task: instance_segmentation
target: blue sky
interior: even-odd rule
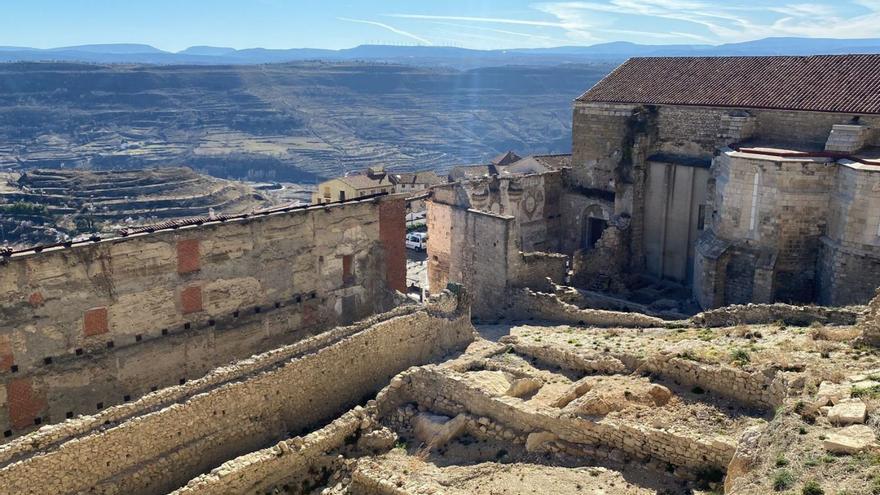
[[[718,0],[601,0],[549,2],[518,0],[410,0],[354,1],[331,0],[0,0],[0,45],[46,48],[81,44],[122,42],[145,43],[173,52],[194,45],[281,48],[305,47],[344,48],[366,43],[439,45],[486,49],[499,48],[583,45],[622,40],[650,44],[739,42],[771,36],[794,36],[856,38],[880,37],[880,0],[849,0],[798,2],[755,0],[747,3]]]

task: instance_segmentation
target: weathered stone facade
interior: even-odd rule
[[[561,171],[547,174],[485,179],[433,187],[426,214],[430,235],[428,241],[428,279],[431,292],[439,290],[452,281],[467,286],[474,299],[472,312],[475,317],[491,319],[502,315],[503,307],[499,300],[512,287],[544,286],[548,278],[560,284],[567,274],[568,256],[558,253],[561,225],[559,200],[562,189]]]
[[[0,317],[4,324],[0,334],[0,376],[7,392],[0,398],[0,429],[9,437],[34,428],[129,401],[155,390],[200,376],[220,364],[299,339],[307,335],[389,309],[394,304],[394,289],[403,289],[405,273],[403,198],[384,197],[338,205],[227,220],[14,255],[0,264]]]
[[[875,216],[873,185],[880,163],[858,158],[841,158],[878,143],[879,116],[861,115],[858,125],[852,125],[853,115],[839,113],[690,106],[625,104],[579,101],[575,103],[573,127],[572,189],[593,200],[594,209],[607,218],[626,217],[630,225],[627,254],[629,270],[692,283],[695,297],[704,308],[736,303],[782,301],[833,304],[864,303],[880,280],[879,257],[875,252],[880,217]],[[711,165],[711,175],[693,174],[682,193],[678,182],[666,181],[667,189],[652,187],[652,166],[657,162],[684,172],[691,167],[696,173]],[[676,209],[669,206],[696,187],[703,191]],[[675,240],[687,239],[687,246],[668,245],[669,231]],[[657,269],[655,259],[666,267]],[[653,232],[662,227],[662,236]]]
[[[104,413],[48,427],[35,434],[42,441],[14,441],[0,447],[0,494],[91,493],[155,494],[168,492],[223,461],[250,452],[336,417],[338,412],[373,394],[397,373],[413,365],[422,364],[468,344],[474,337],[465,293],[444,292],[425,307],[407,307],[351,327],[345,327],[220,368],[197,381],[151,393],[136,402],[111,407]],[[41,450],[41,445],[53,445],[48,451]]]

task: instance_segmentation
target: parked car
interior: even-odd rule
[[[406,239],[405,244],[406,248],[412,249],[418,251],[425,251],[427,248],[427,243],[428,237],[427,233],[423,232],[414,232],[406,235]]]

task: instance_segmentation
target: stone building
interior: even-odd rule
[[[544,274],[532,269],[523,278],[519,261],[540,258],[539,253],[568,256],[572,285],[629,298],[647,279],[674,282],[693,297],[704,308],[740,303],[775,301],[840,305],[867,302],[880,282],[880,79],[878,55],[796,57],[637,58],[628,61],[575,101],[573,116],[573,152],[570,161],[563,155],[547,168],[540,160],[518,160],[477,177],[465,177],[457,183],[435,187],[429,205],[429,281],[432,288],[442,288],[447,281],[462,282],[473,290],[475,314],[492,315],[497,291],[524,286],[524,280],[539,283]],[[532,268],[550,268],[546,275],[558,279],[558,262],[531,264]],[[486,263],[500,265],[483,274]]]
[[[371,168],[366,171],[328,180],[319,184],[312,196],[312,204],[319,204],[343,201],[349,199],[387,193],[394,193],[396,187],[387,173],[382,168]]]
[[[825,56],[636,58],[629,60],[575,101],[573,120],[573,147],[571,189],[579,193],[575,228],[581,229],[581,247],[589,248],[604,236],[607,225],[623,225],[626,248],[625,269],[692,285],[695,298],[704,308],[736,303],[781,301],[844,304],[867,302],[880,280],[880,95],[880,55]]]
[[[424,190],[431,186],[443,183],[445,181],[439,177],[436,172],[429,170],[424,171],[394,173],[389,174],[389,179],[395,188],[394,193],[411,195]]]

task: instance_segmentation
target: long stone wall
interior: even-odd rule
[[[262,493],[287,483],[301,488],[319,483],[322,470],[332,459],[327,453],[344,445],[346,440],[362,432],[362,422],[368,421],[363,409],[359,407],[346,413],[326,426],[303,437],[297,437],[279,442],[277,445],[253,452],[229,461],[208,473],[191,480],[187,485],[173,492],[172,495],[223,495],[257,493]]]
[[[0,381],[0,427],[6,439],[39,426],[129,401],[155,389],[198,377],[212,367],[338,324],[344,324],[389,308],[394,300],[392,289],[403,289],[405,275],[403,198],[383,197],[337,205],[231,219],[13,255],[0,260]]]
[[[585,325],[600,327],[663,327],[674,324],[661,318],[637,313],[612,311],[597,309],[583,309],[560,300],[555,294],[538,292],[527,288],[509,290],[506,298],[508,307],[505,314],[509,318],[515,320],[539,320],[562,324]]]
[[[266,446],[325,422],[346,408],[366,400],[397,373],[410,366],[426,363],[474,340],[465,293],[454,295],[447,291],[424,308],[412,310],[350,333],[334,330],[336,339],[327,343],[328,335],[315,336],[318,345],[310,345],[311,339],[214,371],[227,378],[206,390],[168,402],[162,393],[145,397],[135,411],[116,422],[101,423],[86,417],[53,428],[72,431],[49,444],[24,438],[0,450],[0,454],[14,449],[14,455],[1,455],[5,461],[0,469],[0,494],[42,494],[47,493],[144,494],[165,493],[229,459]],[[89,425],[84,431],[77,428],[78,422]],[[294,356],[278,360],[278,354]],[[126,411],[128,404],[115,407]]]

